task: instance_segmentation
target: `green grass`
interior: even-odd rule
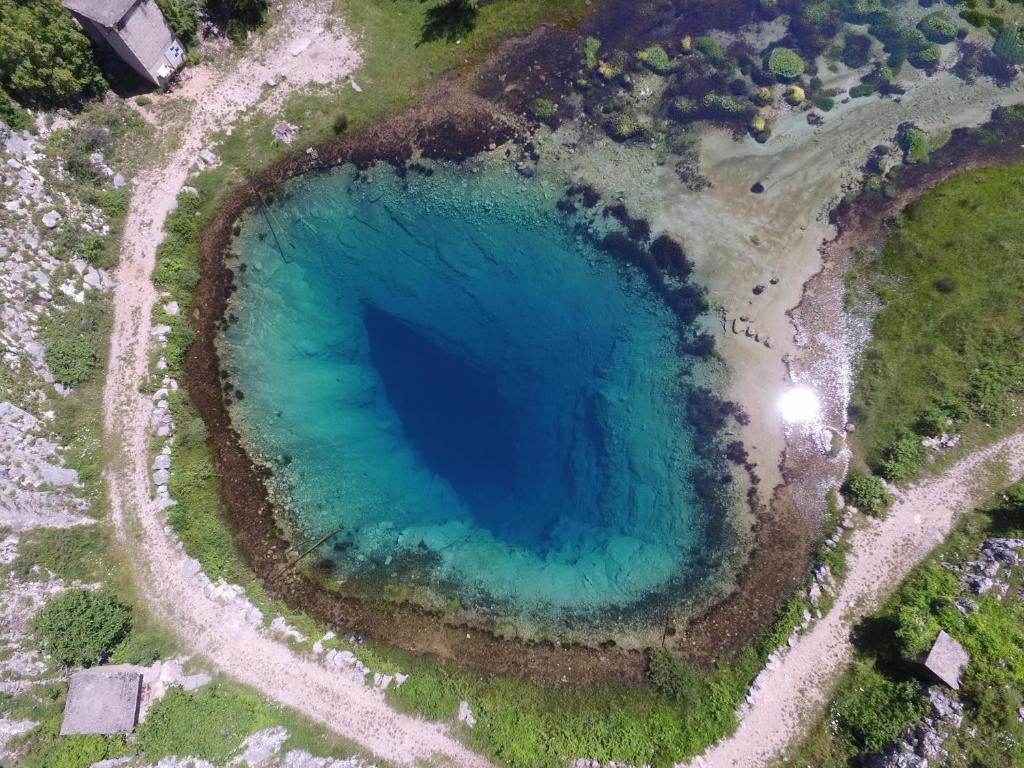
[[[926,710],[923,695],[907,696],[911,688],[920,688],[902,657],[913,657],[930,646],[940,629],[948,632],[966,648],[972,659],[964,673],[959,697],[964,706],[964,724],[959,737],[945,746],[955,756],[952,765],[968,768],[1008,768],[1024,764],[1024,728],[1016,714],[1024,699],[1024,608],[1018,595],[1020,566],[1003,601],[990,596],[977,599],[978,609],[966,617],[953,604],[959,593],[956,577],[944,566],[977,559],[978,546],[988,537],[1024,537],[1024,483],[1018,483],[980,509],[969,513],[962,519],[943,545],[913,572],[876,614],[863,621],[855,631],[855,662],[839,679],[828,707],[783,765],[789,768],[843,768],[860,764],[858,757],[867,751],[876,751],[895,738],[905,724],[918,720]]]
[[[289,736],[282,750],[302,749],[317,755],[340,758],[352,755],[354,751],[349,744],[325,734],[324,730],[288,709],[275,705],[248,689],[225,680],[219,680],[191,694],[174,687],[150,711],[145,722],[137,728],[134,747],[151,763],[165,757],[188,755],[222,764],[233,754],[244,739],[251,734],[270,727],[283,726],[288,730]]]
[[[966,172],[930,190],[905,210],[877,261],[853,272],[854,295],[870,289],[883,305],[876,317],[853,399],[852,411],[857,425],[856,442],[869,466],[898,480],[912,476],[921,469],[922,455],[907,450],[910,441],[942,431],[965,433],[964,446],[977,445],[997,435],[989,426],[1007,430],[1020,422],[1019,410],[1024,389],[1024,222],[1024,165]]]
[[[348,117],[348,131],[354,131],[389,113],[414,105],[425,87],[453,69],[478,62],[503,39],[529,30],[544,20],[571,27],[582,19],[588,7],[586,0],[505,0],[481,5],[473,31],[461,36],[459,45],[445,40],[422,42],[422,34],[431,4],[414,0],[336,0],[335,12],[340,22],[353,32],[364,61],[353,76],[363,90],[361,94],[346,86],[294,95],[287,99],[281,115],[258,114],[234,129],[231,136],[222,135],[218,152],[225,165],[199,179],[210,191],[220,191],[225,178],[236,182],[295,151],[284,145],[271,146],[270,127],[281,117],[300,127],[296,148],[303,148],[335,137],[334,122],[340,113]]]

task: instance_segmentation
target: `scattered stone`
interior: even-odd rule
[[[208,166],[213,166],[217,164],[218,160],[217,156],[211,151],[207,149],[199,151],[199,159]]]
[[[298,127],[284,120],[277,121],[271,130],[275,141],[280,141],[289,146],[292,144],[297,134]]]
[[[457,720],[466,724],[468,727],[473,728],[476,723],[476,719],[469,705],[468,701],[464,700],[460,702],[457,716]]]
[[[59,212],[51,210],[42,216],[42,223],[49,229],[54,229],[57,225],[61,218],[61,216]]]

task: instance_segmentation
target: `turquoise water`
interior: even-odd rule
[[[438,601],[457,597],[463,607],[520,614],[583,613],[625,607],[695,576],[711,548],[709,515],[693,487],[694,438],[684,411],[681,378],[694,364],[678,351],[676,320],[639,277],[575,233],[556,209],[557,189],[495,169],[477,173],[445,167],[431,175],[400,178],[381,168],[360,179],[348,168],[290,183],[285,198],[248,214],[234,248],[237,289],[228,312],[236,317],[220,338],[221,361],[243,398],[232,405],[232,417],[250,454],[272,469],[272,493],[287,518],[310,539],[342,526],[321,554],[333,560],[339,578],[366,585],[370,577],[416,585]]]

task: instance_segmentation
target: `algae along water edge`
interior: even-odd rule
[[[268,469],[268,492],[294,540],[312,542],[327,535],[313,562],[347,591],[373,598],[388,595],[493,617],[549,619],[617,614],[660,599],[700,602],[728,558],[722,528],[724,486],[702,494],[707,474],[685,404],[698,360],[681,352],[679,321],[640,273],[602,250],[556,206],[560,188],[498,168],[445,166],[403,178],[384,165],[362,173],[348,166],[287,182],[273,199],[246,212],[228,262],[235,284],[218,347],[233,424],[252,460]]]

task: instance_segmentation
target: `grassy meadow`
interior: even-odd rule
[[[874,471],[896,482],[919,474],[930,458],[920,439],[943,434],[962,434],[964,446],[984,444],[1019,424],[1024,403],[1024,165],[965,172],[928,191],[904,210],[879,258],[851,275],[851,289],[855,302],[867,290],[880,304],[855,390],[851,412],[857,428],[855,435],[864,460]]]

